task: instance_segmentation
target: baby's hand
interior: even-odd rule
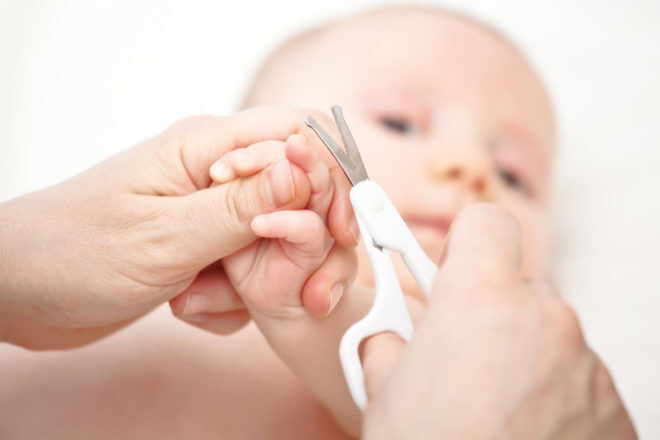
[[[215,182],[222,183],[252,175],[270,167],[291,167],[306,174],[310,188],[309,202],[304,209],[280,211],[254,218],[251,229],[261,238],[250,246],[222,260],[228,277],[248,308],[251,316],[274,351],[327,407],[346,431],[358,435],[362,415],[352,401],[339,362],[338,349],[341,336],[350,325],[366,313],[373,299],[370,291],[364,289],[347,295],[337,304],[344,289],[351,285],[357,263],[354,250],[336,245],[328,232],[326,218],[335,187],[325,164],[305,143],[303,136],[292,136],[285,143],[269,141],[230,153],[214,165],[211,174]],[[318,319],[307,313],[311,309],[330,311],[336,305],[336,310],[323,319]],[[317,305],[329,303],[329,307],[310,307],[310,298],[315,298]],[[340,289],[338,294],[333,291],[338,285]],[[292,176],[288,171],[280,175]],[[331,289],[318,287],[333,285]],[[333,284],[334,280],[345,280]]]
[[[223,260],[226,273],[237,292],[246,304],[255,322],[262,324],[260,318],[273,318],[298,319],[306,315],[300,295],[307,280],[324,262],[334,242],[326,226],[327,216],[333,194],[333,184],[327,167],[312,149],[307,146],[302,136],[293,135],[285,143],[273,141],[258,143],[246,148],[230,152],[213,166],[211,175],[215,182],[221,184],[232,180],[250,176],[270,167],[279,167],[283,171],[274,175],[291,176],[288,167],[299,167],[307,176],[310,186],[310,196],[306,209],[278,211],[253,218],[251,226],[255,234],[262,238],[245,248]]]

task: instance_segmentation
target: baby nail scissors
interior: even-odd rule
[[[345,152],[311,115],[307,117],[306,123],[319,137],[333,155],[353,186],[350,192],[350,198],[375,279],[375,295],[372,307],[365,317],[351,326],[344,335],[340,343],[339,353],[342,366],[351,395],[359,408],[364,409],[367,402],[363,371],[358,351],[360,343],[368,337],[383,332],[394,332],[407,341],[412,337],[414,331],[401,288],[398,281],[390,255],[392,251],[400,253],[404,262],[427,297],[429,297],[438,268],[426,255],[417,242],[394,206],[382,188],[368,177],[355,142],[343,117],[342,110],[339,106],[333,106],[331,110],[345,146]]]

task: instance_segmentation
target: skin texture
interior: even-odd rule
[[[486,302],[483,321],[469,321],[457,331],[447,324],[471,311],[451,303],[441,314],[435,306],[423,322],[430,328],[414,354],[398,358],[402,342],[391,335],[378,335],[364,344],[365,356],[376,353],[377,362],[365,360],[374,402],[369,409],[365,433],[373,438],[429,438],[451,433],[449,438],[546,438],[596,438],[606,432],[614,438],[633,438],[635,432],[605,367],[584,342],[575,314],[544,283],[525,280],[546,278],[550,262],[551,236],[550,178],[555,136],[554,118],[544,88],[523,57],[511,45],[488,30],[454,16],[426,14],[421,10],[392,8],[344,22],[285,47],[266,64],[247,100],[247,105],[311,103],[323,109],[340,102],[371,177],[382,185],[427,253],[437,261],[445,255],[444,239],[457,214],[476,202],[494,202],[514,215],[515,221],[491,205],[471,211],[461,234],[485,236],[501,248],[483,258],[479,247],[466,246],[460,271],[450,271],[454,278],[436,289],[458,297],[466,288],[505,297],[501,304]],[[275,349],[334,413],[345,430],[356,433],[347,401],[333,402],[327,389],[337,386],[330,371],[307,375],[301,369],[300,353],[284,346]],[[473,369],[473,360],[491,356],[510,361],[492,364],[502,375],[495,378]],[[463,413],[469,420],[454,419],[436,423],[424,423],[452,410],[463,394],[468,395]],[[472,263],[485,262],[485,272],[510,281],[502,286],[491,286],[488,278],[473,280]],[[400,260],[396,262],[403,289],[416,298],[422,295]],[[408,366],[390,391],[376,392],[394,367],[404,363]],[[365,253],[360,251],[357,284],[374,285]],[[472,429],[473,404],[492,414],[480,431]],[[460,379],[445,400],[445,377],[427,372],[446,363],[447,380]],[[472,343],[474,329],[489,328],[489,324],[500,331]],[[434,357],[438,344],[456,344],[460,350]],[[501,268],[496,260],[502,255],[514,255],[516,260]],[[417,416],[410,414],[428,401],[433,404]],[[520,319],[502,323],[511,313]],[[520,380],[520,374],[531,374],[530,381]],[[425,318],[412,307],[414,319]],[[517,301],[506,301],[513,292],[518,296]],[[489,226],[490,216],[501,229]],[[391,41],[392,29],[397,29],[396,41]],[[408,393],[405,389],[421,390],[419,395]],[[565,346],[554,342],[565,337]],[[580,404],[569,404],[574,397]],[[539,337],[523,338],[530,333]]]
[[[310,145],[320,146],[301,122],[309,110],[281,109],[254,109],[225,118],[201,117],[181,121],[160,134],[59,185],[2,204],[0,211],[0,240],[4,257],[0,270],[0,339],[32,349],[65,348],[82,345],[112,332],[183,292],[195,282],[199,272],[257,239],[249,224],[255,216],[281,209],[304,207],[309,197],[309,181],[298,167],[274,167],[253,178],[210,187],[209,167],[226,152],[264,140],[282,140],[297,132],[310,135]],[[345,245],[355,242],[349,226],[351,214],[346,201],[348,185],[338,180],[328,212],[328,225],[338,243]],[[312,286],[323,298],[336,279],[326,286]],[[337,165],[330,162],[330,174],[338,175]]]
[[[191,293],[213,290],[222,304],[213,303],[210,319],[198,320],[198,310],[189,323],[213,332],[234,332],[246,324],[248,315],[225,274],[223,259],[259,239],[250,225],[253,218],[279,210],[307,206],[314,183],[299,166],[275,163],[257,175],[212,187],[209,167],[230,150],[267,141],[281,143],[293,134],[309,138],[308,145],[322,152],[314,135],[303,125],[305,115],[312,114],[332,129],[324,113],[287,108],[259,108],[225,118],[198,117],[179,122],[161,134],[61,184],[3,204],[0,208],[0,239],[3,255],[0,278],[0,339],[16,345],[0,344],[1,375],[13,378],[0,386],[0,437],[89,438],[104,435],[135,438],[174,437],[217,438],[219,431],[232,438],[346,438],[322,406],[274,355],[253,326],[231,341],[203,338],[189,326],[182,329],[161,313],[141,320],[114,337],[99,341],[167,300],[181,306],[184,321]],[[346,196],[348,186],[331,160],[324,176],[331,181],[332,193],[325,196],[324,219],[335,243],[304,284],[303,296],[316,314],[327,314],[331,301],[327,294],[336,283],[347,284],[355,277],[354,239]],[[38,350],[83,347],[66,353],[29,353],[15,346]]]
[[[281,314],[298,317],[327,315],[338,302],[344,290],[353,280],[356,267],[353,248],[342,246],[334,240],[328,229],[329,211],[336,191],[330,171],[318,155],[307,144],[303,136],[293,134],[286,142],[265,141],[229,152],[211,167],[211,176],[215,185],[244,184],[277,168],[284,170],[299,169],[305,173],[309,187],[308,197],[302,210],[280,210],[252,218],[252,230],[258,239],[206,270],[201,279],[171,302],[173,312],[187,322],[218,334],[230,333],[246,323],[256,314],[267,318],[276,318]]]
[[[366,414],[365,435],[369,438],[408,438],[466,433],[464,418],[454,416],[455,426],[440,423],[452,396],[483,397],[474,404],[490,417],[483,424],[494,431],[471,432],[473,438],[491,438],[494,433],[512,433],[503,438],[533,438],[529,432],[562,433],[566,416],[574,414],[582,433],[598,432],[579,423],[589,414],[616,414],[626,422],[615,426],[632,429],[605,369],[587,349],[574,317],[559,300],[540,302],[536,287],[519,277],[543,277],[550,259],[548,186],[554,131],[552,116],[542,85],[517,52],[487,30],[451,16],[400,7],[348,19],[281,52],[255,84],[247,104],[311,105],[324,109],[337,102],[343,106],[371,176],[384,187],[427,252],[438,261],[444,254],[442,243],[458,210],[476,201],[493,201],[508,207],[522,227],[519,235],[511,236],[509,227],[491,229],[487,220],[507,215],[484,206],[459,218],[451,228],[462,231],[459,237],[495,237],[503,248],[484,254],[483,248],[459,238],[462,258],[449,251],[445,263],[464,269],[444,278],[426,314],[415,298],[416,288],[407,275],[401,277],[420,336],[404,351],[399,340],[381,334],[364,345],[364,362],[372,401]],[[299,379],[294,379],[251,325],[231,338],[216,338],[187,330],[172,332],[163,319],[149,328],[135,326],[100,344],[70,353],[66,358],[11,351],[12,362],[0,365],[3,372],[19,379],[4,385],[1,404],[15,412],[5,412],[7,430],[15,426],[20,414],[30,414],[30,424],[37,432],[65,438],[89,438],[74,427],[71,415],[92,412],[99,431],[148,438],[163,432],[174,436],[176,426],[198,438],[217,438],[219,432],[233,438],[283,438],[345,438],[318,402],[322,401],[348,433],[360,433],[361,416],[348,397],[336,357],[338,342],[345,329],[370,307],[372,295],[370,269],[361,256],[358,281],[326,319],[307,317],[285,337],[268,341]],[[213,320],[197,322],[204,329],[225,332],[235,329],[217,313],[234,312],[244,306],[227,282],[223,267],[207,266],[172,304],[173,312],[185,318],[191,295],[200,293],[214,299],[191,315]],[[527,335],[530,328],[545,330],[510,347],[511,362],[521,359],[538,366],[530,379],[522,382],[496,350],[494,360],[485,355],[513,337]],[[111,369],[86,370],[86,382],[66,373],[56,382],[36,372],[67,372],[90,361],[90,357],[116,361]],[[564,393],[552,395],[541,419],[526,417],[538,406],[520,396],[543,398],[552,377],[560,381]],[[317,279],[323,294],[337,281],[329,275],[344,270],[331,255],[305,286]],[[599,378],[594,399],[583,399],[585,411],[571,411],[562,399],[585,395],[575,391],[593,383],[593,377]],[[469,370],[470,353],[483,357],[501,376],[502,382],[488,383],[494,377]],[[115,422],[129,402],[145,414],[122,427]],[[490,318],[494,334],[474,342],[476,318]],[[472,263],[484,263],[487,275],[504,275],[499,285],[487,277],[472,277]],[[491,265],[499,259],[480,257],[514,254],[515,248],[521,265]],[[442,393],[444,380],[466,370],[449,396]],[[130,397],[111,407],[103,404],[123,387]],[[593,411],[596,402],[610,402],[609,411]],[[159,380],[150,392],[135,392],[151,385],[155,369]],[[554,355],[545,368],[541,347]],[[335,185],[347,183],[333,174],[332,161],[327,159]],[[284,130],[273,138],[283,141],[295,130]],[[427,408],[415,408],[415,398],[427,399]],[[520,174],[534,170],[526,179],[512,177],[514,167]],[[32,399],[19,397],[38,395],[43,406],[35,407]],[[119,374],[135,378],[134,382],[112,380]],[[139,340],[152,350],[134,350]],[[264,137],[239,144],[244,146],[269,139]],[[482,305],[476,293],[490,295]],[[338,242],[331,215],[328,224]],[[541,313],[540,306],[561,312]],[[496,397],[501,409],[491,412]],[[475,319],[462,320],[471,313],[474,305]],[[47,427],[35,422],[49,417]],[[78,401],[64,398],[71,395],[83,396]],[[201,161],[208,167],[218,158]],[[479,414],[468,407],[464,415]],[[201,183],[210,185],[207,173]],[[575,373],[567,381],[566,370]]]
[[[301,136],[291,136],[281,148],[267,146],[271,155],[279,151],[286,161],[301,168],[306,173],[310,186],[310,195],[305,209],[279,211],[255,217],[252,222],[252,230],[261,238],[225,259],[224,266],[229,279],[240,297],[245,301],[248,311],[259,327],[274,327],[276,332],[281,322],[305,319],[308,314],[304,306],[303,288],[308,279],[324,262],[334,242],[326,226],[329,207],[332,200],[333,188],[328,169],[317,155],[308,147]],[[260,145],[257,144],[225,156],[230,161],[234,155],[244,159],[263,160]],[[271,164],[263,163],[264,169]],[[253,174],[262,170],[255,169]]]
[[[249,105],[308,103],[318,108],[328,108],[333,104],[341,104],[370,176],[383,187],[426,252],[434,260],[438,259],[451,221],[463,207],[478,201],[494,202],[507,208],[521,224],[523,232],[523,274],[530,277],[547,276],[551,252],[550,176],[555,137],[554,119],[544,88],[523,57],[506,42],[485,29],[457,17],[415,9],[393,8],[348,20],[282,50],[268,63],[245,103]],[[372,284],[370,268],[364,252],[360,252],[358,282]],[[398,263],[398,273],[405,290],[420,293],[408,271]]]
[[[585,342],[576,315],[548,284],[520,277],[521,249],[520,225],[511,215],[496,205],[478,204],[463,210],[453,225],[428,308],[416,328],[416,336],[407,347],[392,337],[374,338],[366,344],[363,355],[368,393],[372,396],[366,412],[363,439],[414,439],[636,439],[635,430],[606,368]]]

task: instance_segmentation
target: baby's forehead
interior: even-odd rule
[[[500,103],[511,106],[513,101],[519,102],[520,111],[529,112],[525,107],[532,107],[538,123],[554,131],[554,119],[549,99],[542,83],[521,52],[505,37],[486,25],[467,17],[435,7],[395,7],[366,12],[327,24],[292,38],[271,55],[256,78],[251,94],[255,99],[245,101],[250,105],[273,104],[313,106],[326,103],[325,99],[334,94],[349,92],[360,93],[380,81],[413,86],[423,94],[436,95],[453,95],[456,101],[480,103]]]
[[[371,11],[333,22],[300,36],[292,46],[293,51],[296,47],[312,49],[318,54],[329,52],[348,55],[355,53],[376,54],[409,52],[430,53],[453,47],[465,55],[469,55],[472,50],[486,50],[503,52],[522,63],[527,62],[515,45],[498,31],[487,25],[467,16],[435,7],[413,6],[415,7],[394,7]]]
[[[452,65],[470,67],[480,62],[479,70],[486,75],[488,69],[514,69],[531,71],[525,59],[513,44],[493,29],[468,17],[436,7],[412,6],[399,6],[369,11],[332,22],[295,36],[284,43],[267,58],[255,79],[255,84],[270,76],[291,77],[291,71],[298,70],[300,77],[305,72],[321,82],[329,80],[327,74],[358,74],[363,71],[375,74],[390,74],[394,70],[405,72],[432,70],[438,68],[433,62],[440,60],[444,63],[450,61]],[[448,72],[444,68],[438,77]]]
[[[369,11],[365,13],[352,16],[335,22],[326,28],[328,35],[337,35],[344,32],[354,35],[358,33],[371,34],[375,33],[380,39],[384,34],[390,39],[403,35],[432,33],[439,31],[443,33],[480,34],[484,37],[507,41],[501,34],[489,26],[465,15],[435,7],[418,7],[395,7]]]

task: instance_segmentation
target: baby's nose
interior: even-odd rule
[[[443,149],[434,153],[427,163],[427,174],[434,184],[441,184],[454,185],[480,201],[490,201],[493,187],[491,165],[486,154],[478,151],[463,149]]]

